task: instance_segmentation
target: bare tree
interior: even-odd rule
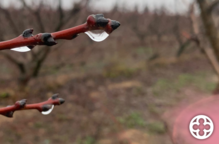
[[[130,21],[129,19],[132,28],[136,35],[140,41],[141,45],[145,45],[145,39],[149,34],[149,26],[151,19],[150,21],[151,16],[150,18],[150,12],[146,10],[141,14],[138,12],[137,7],[136,10],[130,13]]]
[[[206,33],[207,36],[211,44],[214,51],[215,55],[217,59],[218,61],[219,59],[219,38],[218,31],[214,23],[214,21],[212,17],[212,12],[213,8],[219,3],[217,1],[213,2],[211,2],[204,0],[197,0],[197,2],[199,5],[201,12],[201,16]]]
[[[218,30],[215,24],[215,22],[213,18],[212,13],[219,3],[219,1],[218,0],[214,1],[200,0],[198,0],[196,1],[200,8],[201,13],[200,16],[203,23],[204,31],[204,36],[200,30],[201,25],[194,11],[195,7],[195,2],[190,5],[190,10],[189,14],[191,21],[193,29],[193,30],[192,34],[185,34],[185,36],[191,43],[191,41],[195,42],[197,46],[205,55],[208,59],[216,73],[219,79],[219,39]],[[215,93],[218,93],[219,91],[219,83],[215,90]],[[210,44],[207,43],[209,42]]]

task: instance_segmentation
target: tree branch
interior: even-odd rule
[[[75,3],[71,10],[70,11],[69,15],[66,17],[64,15],[63,8],[62,10],[61,2],[59,2],[59,6],[58,10],[59,8],[59,13],[60,19],[59,23],[55,29],[55,31],[57,31],[61,29],[64,25],[68,24],[71,19],[71,18],[75,16],[85,8],[86,8],[89,3],[90,0],[84,0],[86,1],[82,1],[78,3]],[[83,6],[82,3],[85,3]]]
[[[212,49],[210,48],[205,48],[205,47],[201,40],[199,36],[199,25],[194,13],[194,2],[190,7],[190,17],[193,27],[193,29],[195,36],[189,36],[189,34],[187,34],[187,38],[195,42],[198,47],[199,48],[203,51],[204,51],[205,56],[207,57],[209,61],[212,65],[217,75],[219,76],[219,67],[217,58],[214,53]],[[201,0],[198,0],[198,2],[202,3]]]
[[[9,23],[10,24],[13,31],[15,35],[19,35],[19,32],[14,22],[12,17],[11,16],[11,15],[8,10],[6,10],[0,6],[0,9],[4,14],[6,16]]]
[[[29,46],[43,45],[52,46],[57,44],[55,40],[63,39],[70,40],[76,37],[79,33],[83,33],[87,31],[96,30],[103,30],[109,34],[111,33],[120,26],[120,23],[114,20],[106,19],[103,15],[97,14],[99,15],[91,15],[87,18],[87,22],[84,24],[80,25],[76,27],[70,28],[65,30],[52,33],[41,33],[33,36],[32,33],[33,33],[33,29],[31,29],[25,30],[23,34],[14,39],[2,42],[0,42],[0,50],[16,48],[16,47]]]
[[[42,0],[37,10],[35,11],[30,8],[26,3],[25,0],[20,0],[25,8],[27,8],[27,10],[33,14],[36,18],[39,26],[39,30],[41,31],[45,31],[45,26],[44,26],[40,15],[40,11],[42,7],[43,3],[43,2]]]
[[[187,46],[189,46],[189,45],[191,41],[191,39],[189,39],[182,44],[180,46],[177,52],[177,55],[176,56],[178,57],[183,53]]]
[[[218,61],[219,61],[219,36],[217,32],[217,28],[215,26],[214,21],[212,17],[208,12],[207,9],[208,9],[207,0],[197,0],[197,2],[199,5],[201,12],[201,16],[205,30],[206,31],[206,35],[208,35],[208,38],[210,42],[215,53],[215,55]]]
[[[47,57],[51,49],[49,48],[44,49],[46,50],[42,50],[40,54],[42,53],[42,55],[40,58],[39,56],[37,60],[36,58],[35,67],[33,70],[32,75],[33,77],[37,77],[39,73],[41,67],[43,63]]]
[[[4,53],[1,53],[1,55],[2,55],[13,64],[17,67],[18,67],[19,70],[21,74],[25,74],[26,72],[24,64],[22,64],[22,63],[18,61],[13,57],[8,54]]]
[[[55,27],[55,31],[56,31],[60,30],[64,23],[63,19],[64,21],[64,14],[62,6],[62,1],[60,0],[59,1],[58,4],[59,2],[58,6],[59,18],[59,22],[56,28]]]
[[[27,110],[31,110],[35,109],[39,111],[40,112],[44,112],[49,111],[52,107],[53,105],[57,106],[55,105],[60,105],[64,103],[65,101],[64,99],[60,98],[58,98],[58,94],[56,94],[54,95],[46,101],[44,102],[33,104],[26,104],[26,100],[25,99],[23,100],[17,101],[14,105],[5,107],[6,108],[0,108],[0,114],[10,118],[12,118],[15,111]]]

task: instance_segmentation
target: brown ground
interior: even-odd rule
[[[167,125],[169,119],[162,115],[181,103],[188,103],[188,97],[193,97],[193,102],[197,97],[197,93],[210,93],[214,88],[216,81],[210,66],[203,56],[199,54],[189,58],[185,55],[179,59],[171,58],[165,59],[165,61],[161,58],[149,63],[135,58],[129,57],[122,60],[129,63],[118,62],[114,59],[112,63],[102,64],[89,63],[81,66],[77,66],[74,70],[71,68],[64,68],[54,74],[49,74],[42,76],[38,79],[31,82],[25,92],[18,92],[10,88],[5,87],[5,83],[14,84],[5,80],[2,84],[2,91],[1,96],[3,97],[4,93],[8,93],[9,97],[1,98],[1,105],[4,106],[11,103],[19,98],[28,98],[29,102],[43,101],[49,97],[54,93],[59,93],[61,97],[65,98],[66,103],[60,107],[56,107],[52,114],[48,116],[43,116],[39,113],[34,111],[27,111],[16,113],[14,119],[8,119],[1,116],[1,122],[0,143],[9,144],[33,144],[37,143],[46,144],[99,144],[154,144],[162,142],[164,144],[172,144],[169,135]],[[137,52],[136,57],[142,57]],[[44,69],[46,73],[50,73]]]

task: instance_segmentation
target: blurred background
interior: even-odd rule
[[[0,51],[0,103],[1,107],[9,105],[20,99],[28,99],[28,103],[33,103],[45,101],[55,93],[59,93],[66,101],[64,105],[55,108],[51,115],[45,116],[35,111],[26,111],[15,113],[13,120],[0,116],[0,143],[5,144],[112,144],[171,144],[172,124],[176,115],[173,110],[192,103],[213,93],[218,93],[218,83],[219,69],[218,65],[219,55],[218,17],[219,9],[217,0],[138,0],[133,1],[129,0],[79,0],[0,0],[0,37],[1,41],[11,39],[19,35],[27,28],[34,28],[34,34],[58,31],[84,23],[88,15],[102,13],[105,17],[120,21],[121,26],[104,41],[100,43],[93,42],[87,35],[83,34],[71,41],[59,41],[57,46],[49,47],[37,47],[29,53],[19,53],[12,51]]]

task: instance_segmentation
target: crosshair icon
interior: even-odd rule
[[[211,119],[208,117],[204,115],[199,115],[195,117],[190,121],[190,123],[189,128],[190,132],[193,136],[194,137],[197,139],[206,139],[211,136],[214,130],[214,125]]]

